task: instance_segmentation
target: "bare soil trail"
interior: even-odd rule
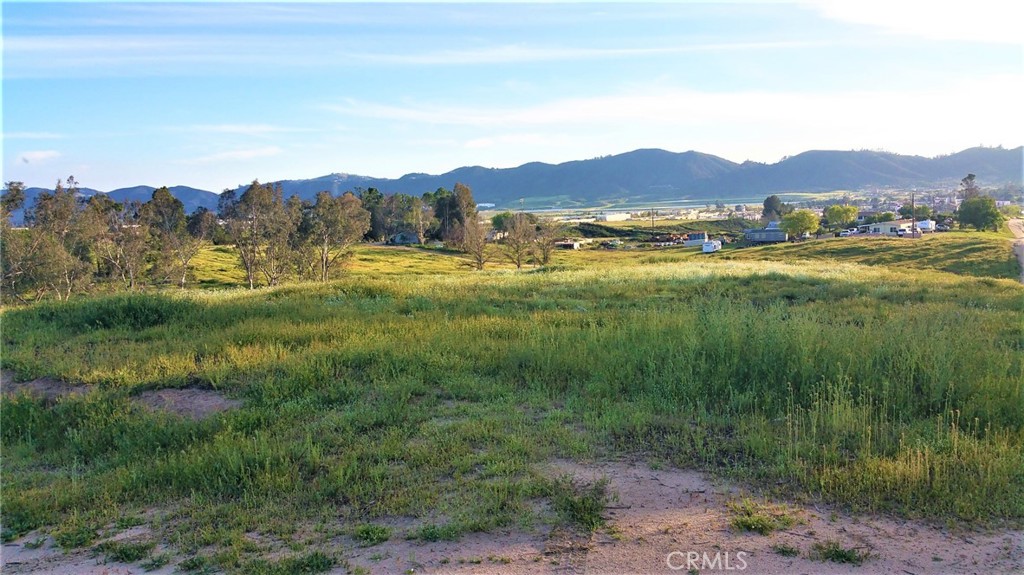
[[[1008,226],[1015,238],[1013,241],[1013,248],[1019,262],[1021,270],[1021,275],[1020,280],[1024,284],[1024,219],[1015,218],[1008,221]]]
[[[902,574],[920,575],[1024,573],[1024,531],[1007,529],[978,532],[954,526],[943,528],[921,522],[866,515],[857,515],[810,504],[767,502],[728,482],[715,480],[700,472],[675,469],[654,469],[643,463],[551,461],[545,468],[553,476],[568,474],[583,482],[607,478],[611,501],[605,513],[607,524],[591,534],[541,526],[535,529],[471,534],[456,540],[427,543],[405,540],[400,519],[389,542],[363,548],[347,537],[336,537],[320,549],[340,559],[332,574],[359,573],[382,574],[408,573],[521,575],[530,574],[578,574],[595,575],[742,572],[757,574]],[[3,546],[2,573],[45,573],[94,575],[140,573],[140,565],[108,563],[84,550],[63,553],[45,534],[35,533]],[[793,525],[765,535],[740,531],[731,525],[736,513],[729,504],[746,498],[770,505],[795,521]],[[868,556],[860,565],[836,563],[814,557],[814,544],[830,541]],[[116,538],[153,537],[143,526]],[[177,557],[157,573],[170,573],[184,557]],[[27,542],[46,540],[38,549],[28,549]]]

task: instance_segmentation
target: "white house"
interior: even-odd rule
[[[610,213],[600,214],[595,217],[597,221],[611,222],[616,221],[625,221],[631,219],[631,214],[619,212],[620,213]]]
[[[878,234],[892,236],[901,236],[905,234],[909,234],[912,230],[914,223],[912,219],[897,220],[870,224],[869,234]]]

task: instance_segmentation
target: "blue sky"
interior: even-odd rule
[[[440,173],[462,166],[513,167],[533,160],[555,163],[648,148],[712,153],[734,161],[772,162],[809,149],[878,149],[933,157],[978,145],[1015,147],[1024,143],[1024,46],[1019,27],[1024,11],[1008,2],[861,2],[616,4],[476,3],[445,4],[259,3],[3,3],[3,178],[47,187],[72,173],[83,186],[104,190],[133,185],[186,185],[216,191],[248,182],[314,177],[335,172],[394,178],[410,172]]]

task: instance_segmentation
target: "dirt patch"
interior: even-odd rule
[[[176,571],[173,561],[162,567],[148,571],[139,563],[127,564],[110,561],[94,547],[87,549],[63,550],[57,546],[52,537],[38,531],[29,534],[14,542],[4,544],[0,553],[0,570],[4,575],[25,574],[74,575],[139,575],[145,573],[153,575],[170,575]],[[100,541],[129,541],[152,540],[152,534],[148,527],[135,527]],[[158,545],[153,551],[154,555],[167,551],[166,547]]]
[[[1008,226],[1015,238],[1013,245],[1014,252],[1017,256],[1021,271],[1020,281],[1024,284],[1024,219],[1012,219],[1008,221]]]
[[[613,499],[606,512],[607,525],[591,535],[548,529],[533,533],[512,532],[469,535],[456,542],[424,543],[394,540],[370,548],[334,549],[354,566],[362,567],[372,574],[404,572],[426,573],[521,574],[574,574],[687,573],[691,567],[701,572],[740,571],[762,574],[832,573],[933,575],[1024,572],[1024,531],[1008,531],[987,533],[955,532],[912,521],[846,514],[828,508],[793,504],[777,505],[795,524],[767,535],[738,531],[730,525],[736,513],[729,506],[745,499],[768,504],[727,482],[716,481],[699,472],[673,469],[652,469],[644,464],[618,462],[587,464],[559,461],[548,466],[552,477],[567,473],[584,482],[606,478]],[[835,541],[840,548],[868,555],[860,566],[812,559],[814,544]]]
[[[132,399],[149,410],[170,413],[192,419],[203,419],[212,415],[241,406],[241,401],[227,398],[217,391],[197,388],[173,388],[167,389],[144,391]],[[23,393],[42,398],[46,403],[52,403],[64,396],[84,394],[91,390],[89,386],[72,384],[52,378],[46,377],[24,382],[16,382],[14,372],[7,370],[0,370],[0,387],[4,396],[13,396]]]
[[[556,460],[545,470],[552,478],[566,473],[585,483],[606,477],[613,500],[605,511],[606,525],[590,535],[540,524],[535,531],[510,530],[466,535],[457,541],[423,542],[402,539],[406,532],[417,524],[406,518],[384,523],[393,528],[393,538],[379,545],[361,547],[350,538],[340,536],[316,547],[340,559],[332,574],[340,575],[358,567],[372,574],[414,573],[523,575],[528,574],[657,574],[686,573],[692,569],[704,573],[732,571],[762,574],[901,574],[920,575],[1024,573],[1024,532],[1017,530],[974,532],[943,529],[913,521],[842,513],[829,507],[765,501],[728,482],[715,480],[695,471],[650,468],[647,464],[627,462],[580,463]],[[38,549],[28,549],[26,544],[46,535],[35,533],[3,547],[2,573],[83,573],[91,575],[140,572],[138,565],[107,564],[87,551],[61,552],[49,539]],[[794,521],[765,536],[734,529],[735,503],[746,500],[769,505]],[[813,559],[814,544],[833,541],[841,548],[868,555],[861,566]],[[142,526],[129,537],[152,537]]]
[[[14,396],[24,393],[44,399],[47,403],[51,403],[62,397],[70,395],[81,395],[89,392],[89,387],[82,385],[74,385],[55,379],[47,377],[38,378],[30,381],[19,382],[15,380],[15,372],[8,370],[0,370],[0,387],[4,396]]]
[[[133,399],[150,410],[166,412],[193,419],[203,419],[212,415],[241,406],[241,401],[227,398],[218,392],[211,390],[191,388],[174,388],[146,391],[141,393]]]

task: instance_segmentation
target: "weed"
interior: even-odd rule
[[[450,523],[445,525],[427,524],[412,532],[408,538],[421,540],[426,542],[449,541],[457,540],[460,534],[460,529],[455,525]]]
[[[812,546],[811,557],[818,560],[857,565],[861,565],[870,556],[869,552],[858,550],[854,548],[843,548],[838,541],[832,540],[828,540],[825,542],[815,542]]]
[[[776,544],[771,547],[774,552],[779,555],[786,557],[795,557],[799,555],[799,549],[793,546],[786,544]]]
[[[757,503],[747,497],[739,501],[729,501],[728,506],[735,515],[731,522],[733,528],[740,531],[754,532],[763,535],[767,535],[774,531],[791,527],[795,524],[795,519],[784,510],[771,506]]]
[[[55,541],[61,548],[68,549],[83,547],[88,545],[94,541],[97,535],[97,531],[94,526],[81,519],[77,515],[72,517],[52,532]]]
[[[151,556],[149,560],[145,561],[141,564],[142,568],[147,572],[157,570],[167,565],[171,559],[171,555],[168,553],[162,553]]]
[[[563,520],[573,524],[587,531],[592,531],[604,525],[605,521],[603,514],[609,499],[607,489],[608,481],[606,477],[590,484],[577,482],[571,476],[563,475],[552,482],[550,488],[550,494],[555,509]]]
[[[391,535],[391,529],[386,526],[368,524],[364,524],[357,527],[352,535],[363,546],[372,546],[380,544],[390,539]]]
[[[155,542],[136,542],[106,541],[97,546],[97,550],[105,554],[107,560],[123,563],[133,563],[148,557],[155,546]]]

